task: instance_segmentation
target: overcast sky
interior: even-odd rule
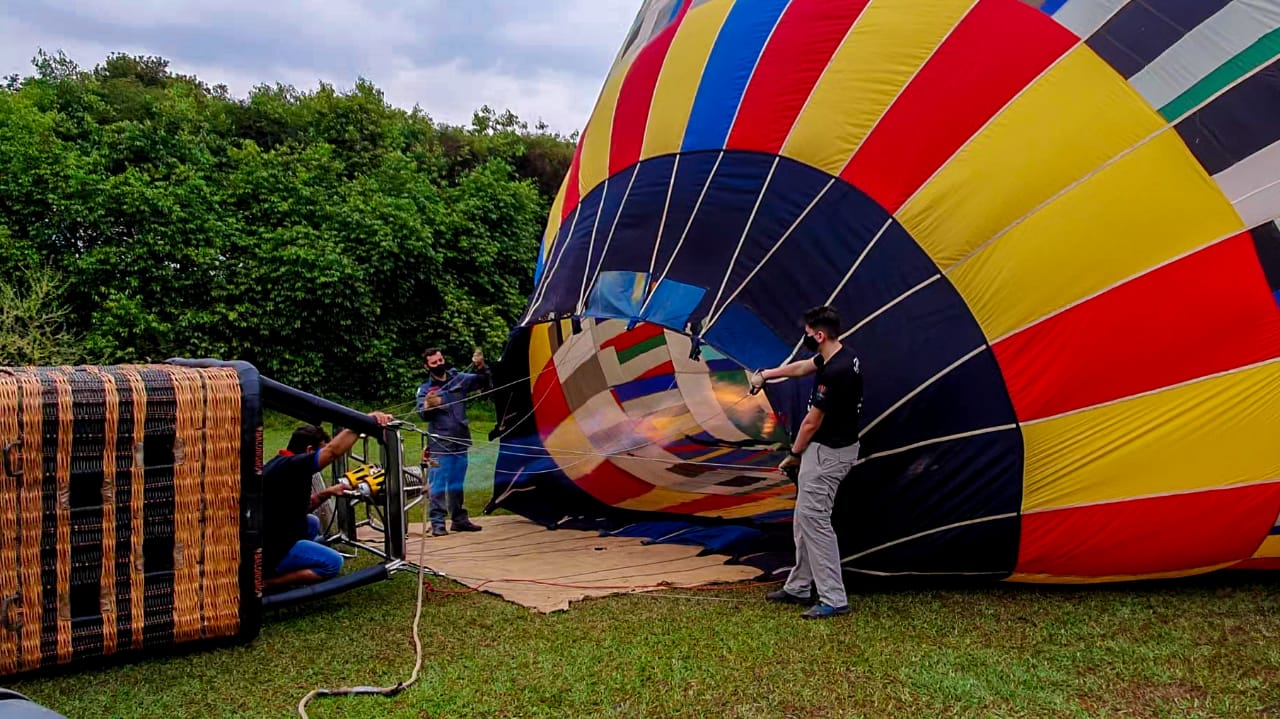
[[[541,118],[565,134],[584,125],[610,65],[641,4],[640,0],[0,0],[0,75],[29,74],[38,47],[52,53],[60,49],[83,67],[90,68],[114,51],[164,56],[174,70],[197,75],[209,84],[224,83],[239,97],[256,84],[280,82],[313,89],[321,79],[344,89],[364,75],[384,91],[389,102],[407,109],[418,103],[436,120],[457,123],[469,121],[472,111],[484,104],[512,110],[531,123]]]

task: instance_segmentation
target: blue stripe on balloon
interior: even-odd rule
[[[1066,4],[1067,0],[1046,0],[1041,6],[1041,10],[1047,14],[1052,15],[1062,8]]]
[[[757,62],[779,18],[790,0],[753,0],[735,4],[722,27],[703,73],[703,78],[694,102],[682,149],[686,152],[702,149],[717,149],[723,147]]]

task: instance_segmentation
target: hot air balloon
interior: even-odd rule
[[[502,358],[507,381],[524,380],[499,402],[501,448],[492,503],[551,525],[571,521],[719,550],[787,543],[795,486],[775,469],[805,410],[809,386],[792,379],[751,395],[745,373],[802,356],[800,315],[810,306],[833,304],[848,326],[843,339],[859,356],[865,385],[860,458],[838,493],[834,515],[845,571],[852,576],[970,576],[1012,581],[1072,583],[1183,576],[1232,567],[1280,568],[1280,165],[1280,1],[1263,0],[652,0],[644,3],[598,97],[546,227],[528,309]]]

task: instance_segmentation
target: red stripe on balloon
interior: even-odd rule
[[[654,489],[654,485],[639,479],[608,461],[605,461],[584,476],[575,480],[575,484],[598,500],[609,505],[615,505],[645,494]]]
[[[1026,421],[1048,417],[1280,357],[1280,314],[1258,260],[1250,235],[1246,232],[1134,279],[998,342],[993,348],[1019,419]]]
[[[1248,559],[1269,532],[1280,508],[1280,482],[1031,513],[1022,516],[1019,557],[1016,572],[1063,577],[1097,577],[1149,575]]]
[[[657,81],[670,47],[689,5],[687,0],[682,5],[679,16],[644,48],[635,58],[621,87],[615,112],[610,153],[610,171],[611,176],[639,161]]]
[[[685,514],[694,514],[732,508],[753,502],[760,501],[762,497],[754,495],[707,495],[698,499],[667,507],[663,511],[672,513]]]
[[[634,379],[639,380],[643,380],[661,376],[669,376],[675,374],[674,362],[669,360],[648,370]]]
[[[580,201],[580,190],[579,186],[581,154],[590,126],[589,122],[580,137],[568,172],[565,198],[562,209],[561,221],[563,222],[577,207]]]
[[[981,0],[953,31],[896,100],[842,172],[841,177],[866,192],[890,212],[896,212],[963,144],[1030,82],[1075,45],[1079,38],[1038,9],[1006,0]]]
[[[1265,571],[1273,571],[1280,570],[1280,558],[1274,558],[1265,557],[1261,558],[1252,558],[1228,568],[1234,570]]]
[[[650,323],[639,323],[636,327],[622,332],[606,340],[600,344],[600,350],[611,349],[621,352],[647,340],[663,335],[665,330],[661,325]]]
[[[726,148],[736,150],[753,150],[778,154],[813,89],[853,23],[870,0],[793,0],[779,21],[765,50],[758,61],[754,74],[741,102],[737,118],[726,143]]]
[[[558,370],[552,361],[535,379],[532,396],[535,408],[535,420],[541,434],[544,438],[557,428],[572,412],[559,380]]]

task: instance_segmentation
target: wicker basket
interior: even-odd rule
[[[257,373],[248,365],[200,368],[163,365],[148,366],[0,368],[0,603],[0,675],[20,674],[184,645],[247,641],[258,634],[261,611],[260,533],[257,523],[261,477],[261,423]]]

